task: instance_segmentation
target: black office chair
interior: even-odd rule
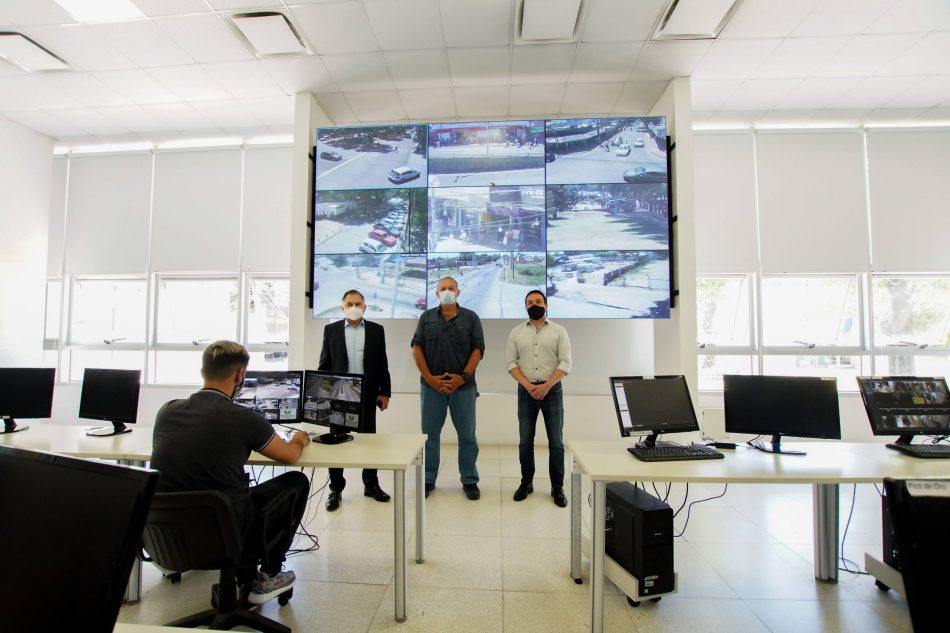
[[[947,531],[950,521],[950,480],[898,480],[887,478],[884,482],[887,505],[892,518],[899,562],[914,633],[944,633],[947,629],[947,619],[944,600],[946,600],[946,573],[950,563],[950,553],[946,547]]]
[[[244,540],[234,517],[230,498],[226,494],[216,491],[155,494],[143,536],[145,549],[156,563],[164,569],[181,572],[198,569],[220,569],[219,583],[212,588],[212,609],[169,622],[166,626],[195,627],[207,625],[214,630],[228,630],[241,625],[248,626],[264,633],[292,633],[290,628],[241,606],[235,568],[241,563]],[[264,508],[262,515],[267,516],[268,507],[276,507],[285,500],[286,495],[280,495]],[[285,605],[292,596],[293,589],[278,595],[278,604]],[[274,532],[265,528],[261,534]]]

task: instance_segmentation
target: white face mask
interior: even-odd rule
[[[352,306],[343,310],[346,318],[352,321],[356,321],[360,320],[363,316],[364,312],[360,307]]]
[[[451,290],[443,290],[438,296],[440,303],[447,306],[455,304],[457,300],[457,297],[455,292]]]

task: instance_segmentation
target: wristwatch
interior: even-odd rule
[[[469,373],[463,371],[460,374],[464,382],[464,383],[468,383],[470,379],[470,374],[467,374]]]

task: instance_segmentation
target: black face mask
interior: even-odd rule
[[[544,317],[545,313],[545,308],[540,305],[532,305],[527,309],[528,315],[531,320],[538,320]]]

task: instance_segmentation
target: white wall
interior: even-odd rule
[[[0,366],[39,366],[43,360],[43,333],[47,260],[47,243],[53,163],[51,139],[0,117],[0,244]]]

